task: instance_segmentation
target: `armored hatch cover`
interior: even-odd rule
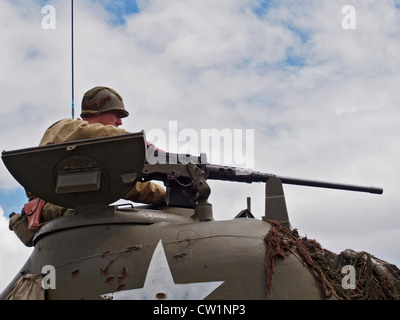
[[[9,171],[13,176],[26,190],[47,201],[60,206],[70,208],[96,208],[105,207],[109,204],[123,197],[140,177],[146,158],[146,144],[143,132],[129,134],[82,140],[10,151],[2,151],[2,160]]]

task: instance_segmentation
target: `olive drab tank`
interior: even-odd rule
[[[60,299],[186,299],[190,300],[213,299],[217,300],[234,299],[340,299],[331,282],[307,261],[307,257],[295,248],[297,239],[289,239],[292,235],[281,182],[382,193],[381,189],[350,186],[287,178],[253,172],[240,171],[236,168],[209,165],[204,158],[164,153],[148,153],[144,133],[140,133],[78,141],[11,151],[3,151],[2,159],[9,171],[22,186],[45,201],[67,208],[74,209],[73,213],[47,222],[38,229],[33,238],[34,249],[28,260],[1,295],[1,299],[25,297],[22,292],[24,282],[36,283],[38,294],[31,298],[55,300]],[[214,221],[212,207],[208,200],[210,190],[207,179],[233,180],[245,182],[262,181],[266,184],[265,218],[259,219],[254,218],[249,207],[230,220]],[[136,181],[162,180],[167,188],[167,205],[158,207],[110,204],[123,197]],[[285,242],[292,248],[284,248]]]

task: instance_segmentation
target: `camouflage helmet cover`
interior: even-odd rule
[[[82,100],[81,109],[81,117],[85,117],[105,112],[110,111],[116,110],[121,112],[121,118],[126,117],[130,114],[125,110],[122,97],[114,90],[110,88],[106,87],[99,86],[93,88],[86,92]]]

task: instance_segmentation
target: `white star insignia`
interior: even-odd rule
[[[174,281],[166,257],[161,240],[160,240],[157,245],[152,257],[147,273],[143,287],[135,289],[120,291],[112,293],[107,293],[100,296],[105,299],[124,300],[164,299],[167,300],[201,300],[208,296],[212,292],[221,285],[225,281],[203,282],[198,283],[176,284]]]

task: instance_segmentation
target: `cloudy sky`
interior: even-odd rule
[[[181,139],[190,140],[190,151],[207,152],[208,157],[226,165],[242,165],[237,157],[229,158],[230,147],[248,159],[243,163],[259,171],[297,177],[385,188],[382,195],[284,185],[291,225],[302,235],[319,241],[325,248],[338,253],[348,248],[369,253],[399,266],[400,202],[400,125],[400,0],[307,1],[229,0],[81,0],[74,3],[75,118],[79,116],[81,99],[85,91],[97,85],[111,86],[120,93],[131,116],[124,120],[124,128],[133,132],[143,130],[152,135],[156,144],[169,151],[181,151],[189,145]],[[71,118],[71,18],[70,1],[0,0],[0,150],[13,150],[37,145],[47,127],[59,119]],[[26,200],[23,190],[1,163],[0,168],[0,291],[13,278],[31,253],[8,228],[8,216],[12,211],[19,212]],[[212,192],[210,199],[216,220],[231,219],[246,206],[246,197],[251,196],[253,214],[260,219],[264,210],[264,185],[210,181]],[[217,148],[205,150],[202,132],[237,133],[236,139]],[[56,16],[47,16],[51,11],[42,10],[45,5],[51,5]]]

